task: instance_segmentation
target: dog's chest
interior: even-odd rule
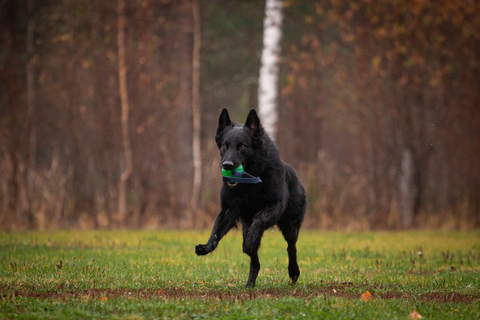
[[[260,188],[256,186],[239,186],[238,188],[232,189],[227,189],[222,195],[222,202],[230,208],[238,209],[238,212],[242,215],[248,215],[246,216],[254,215],[266,206],[268,197],[266,197],[265,191]]]

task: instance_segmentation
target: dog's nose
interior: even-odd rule
[[[232,170],[234,169],[234,165],[233,161],[224,161],[222,165],[225,170]]]

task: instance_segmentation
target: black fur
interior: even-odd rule
[[[289,260],[288,272],[292,282],[296,282],[300,273],[297,262],[296,247],[299,231],[304,217],[306,206],[306,199],[304,189],[292,167],[281,161],[277,147],[264,130],[255,111],[251,110],[244,125],[233,124],[224,108],[219,118],[219,123],[216,133],[215,140],[220,150],[222,166],[228,170],[234,169],[242,163],[246,172],[254,176],[261,178],[262,182],[257,184],[239,184],[232,188],[224,182],[221,191],[221,211],[216,219],[211,235],[207,243],[196,246],[195,251],[197,255],[205,255],[215,250],[219,242],[226,233],[240,221],[242,225],[243,235],[243,252],[250,256],[251,260],[249,277],[245,287],[254,287],[260,268],[260,262],[257,254],[264,231],[276,225],[279,227],[288,245],[287,249]]]

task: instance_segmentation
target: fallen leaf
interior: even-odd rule
[[[160,294],[164,292],[164,291],[165,290],[162,289],[158,290],[154,293],[159,294]]]
[[[338,293],[337,292],[334,288],[333,291],[334,293]]]
[[[419,319],[423,317],[417,312],[415,311],[417,310],[413,310],[413,312],[409,314],[409,318],[412,319]]]
[[[230,287],[235,287],[235,285],[234,284],[228,283],[227,286]]]
[[[368,292],[364,292],[361,296],[364,301],[367,302],[371,299],[371,295],[370,292],[366,291]]]
[[[100,296],[99,301],[107,301],[108,299],[108,297],[104,296],[102,297],[101,298]]]

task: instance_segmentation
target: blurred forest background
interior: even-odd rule
[[[131,162],[125,157],[119,55],[119,10],[118,1],[76,0],[0,0],[0,225],[2,229],[103,228],[124,226],[132,228],[209,228],[219,210],[220,167],[218,151],[213,138],[221,108],[227,107],[233,120],[243,122],[250,108],[256,108],[265,1],[259,0],[126,0],[124,10],[124,76],[129,109],[127,123]],[[307,191],[309,204],[305,225],[312,228],[360,230],[371,229],[429,228],[467,229],[480,227],[480,0],[406,0],[390,1],[284,0],[282,49],[280,68],[277,143],[284,161],[294,165]],[[192,104],[199,97],[202,178],[198,201],[192,200],[194,170],[192,148],[194,134]],[[199,96],[192,94],[195,33],[200,36]],[[119,179],[124,173],[126,193],[124,220],[119,212]],[[194,18],[198,2],[199,19]]]

